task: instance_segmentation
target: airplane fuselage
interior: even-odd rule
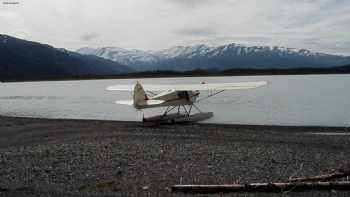
[[[140,103],[134,103],[134,107],[137,109],[153,108],[158,107],[171,106],[190,105],[192,105],[196,100],[199,95],[199,91],[181,91],[169,90],[160,93],[156,95],[149,98],[147,99],[154,100],[159,100],[166,101],[160,104],[152,104],[152,105]]]

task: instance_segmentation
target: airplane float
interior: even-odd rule
[[[196,103],[228,90],[239,90],[252,89],[264,86],[268,83],[264,81],[260,81],[258,82],[250,82],[228,83],[208,83],[194,84],[172,85],[157,85],[145,84],[144,87],[138,82],[134,85],[116,85],[107,87],[107,90],[114,91],[133,91],[133,100],[124,100],[116,101],[117,104],[127,105],[132,106],[138,110],[149,108],[167,107],[163,114],[146,118],[143,116],[143,122],[160,123],[169,123],[192,122],[200,121],[211,118],[214,114],[211,112],[202,112],[196,105]],[[211,91],[208,95],[199,99],[200,91]],[[198,112],[193,114],[194,109]]]

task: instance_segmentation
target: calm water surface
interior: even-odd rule
[[[170,84],[200,83],[204,81],[208,83],[216,83],[265,80],[269,82],[267,86],[253,90],[227,91],[199,104],[200,109],[214,112],[214,117],[205,122],[233,124],[263,124],[286,125],[312,125],[335,126],[350,126],[350,75],[312,75],[302,76],[297,76],[254,76],[232,77],[202,77],[178,78],[138,79],[141,83]],[[131,92],[112,92],[104,90],[107,86],[117,84],[134,84],[137,79],[117,79],[113,80],[96,80],[45,82],[0,83],[0,115],[55,118],[123,120],[140,121],[144,112],[138,112],[132,107],[114,104],[116,100],[131,99]],[[145,116],[160,113],[159,109],[144,110]],[[204,92],[203,97],[208,93]]]

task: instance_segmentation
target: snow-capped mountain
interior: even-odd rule
[[[94,55],[107,59],[117,62],[124,65],[130,65],[130,67],[132,67],[137,70],[144,70],[142,69],[146,64],[150,64],[158,62],[158,58],[151,53],[144,51],[133,49],[135,50],[127,50],[122,48],[114,47],[107,47],[94,49],[85,47],[87,48],[82,48],[77,50],[78,53],[86,55]]]
[[[95,55],[104,58],[112,60],[119,63],[127,65],[132,68],[139,71],[152,70],[170,70],[183,71],[197,69],[215,69],[244,68],[290,68],[313,67],[329,67],[343,65],[350,63],[350,57],[339,56],[322,53],[318,53],[303,49],[297,49],[281,47],[257,46],[247,46],[233,43],[216,47],[210,47],[205,45],[183,46],[178,46],[166,49],[155,51],[130,50],[114,47],[96,48],[81,48],[76,52],[83,54]]]

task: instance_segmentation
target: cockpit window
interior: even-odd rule
[[[189,96],[187,91],[180,91],[179,90],[178,95],[180,98],[184,98],[189,99]]]

